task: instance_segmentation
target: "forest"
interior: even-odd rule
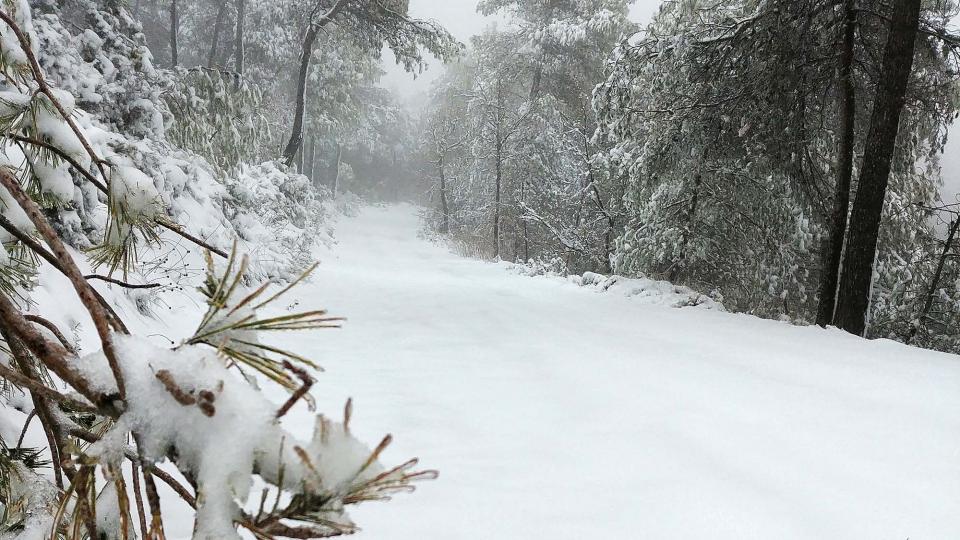
[[[960,110],[960,4],[949,0],[0,0],[0,540],[258,539],[360,537],[392,539],[455,538],[960,538],[960,487],[956,451],[960,436],[960,171],[950,141]]]

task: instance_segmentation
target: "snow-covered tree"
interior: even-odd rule
[[[481,189],[485,195],[478,193],[463,202],[471,206],[469,214],[487,213],[491,231],[491,253],[517,260],[541,259],[562,261],[561,265],[585,269],[606,269],[617,219],[609,207],[616,189],[604,184],[602,175],[591,162],[597,148],[591,138],[596,126],[591,104],[592,87],[602,80],[603,60],[616,43],[634,29],[627,19],[627,1],[560,1],[543,2],[480,2],[479,11],[488,14],[500,12],[507,18],[505,24],[474,38],[472,58],[446,80],[434,98],[433,120],[427,132],[434,143],[430,161],[436,161],[437,122],[451,106],[472,121],[454,137],[466,141],[470,160],[457,160],[464,169],[447,188],[464,195],[467,190],[457,188],[456,183]]]
[[[222,80],[200,81],[215,88],[189,102],[156,98],[173,87],[186,94],[198,87],[170,85],[183,73],[157,69],[136,22],[122,5],[77,1],[69,12],[42,1],[35,13],[25,0],[0,2],[0,126],[4,130],[0,159],[0,441],[0,536],[7,538],[162,538],[170,501],[157,486],[162,483],[195,514],[194,539],[240,538],[240,528],[258,538],[320,538],[352,533],[356,529],[346,512],[347,506],[412,489],[411,482],[435,476],[433,472],[415,472],[416,459],[389,469],[378,462],[391,437],[370,448],[351,433],[352,404],[348,402],[338,421],[318,414],[313,435],[302,441],[280,421],[294,407],[313,404],[309,394],[315,364],[303,355],[270,345],[265,336],[276,331],[316,330],[337,326],[340,320],[321,310],[277,313],[276,302],[309,273],[265,269],[244,253],[279,244],[275,269],[285,264],[284,235],[258,230],[271,225],[313,240],[312,221],[323,217],[307,179],[273,163],[243,163],[255,150],[243,148],[213,165],[202,154],[218,152],[183,127],[170,127],[209,106],[244,107],[244,101],[217,102],[236,88]],[[121,314],[99,283],[135,294],[181,285],[150,282],[151,269],[171,267],[168,254],[200,249],[207,255],[200,291],[207,303],[194,331],[181,342],[164,347],[132,328],[157,328],[157,322]],[[55,300],[62,311],[78,305],[84,313],[76,324],[93,326],[97,347],[82,351],[65,314],[46,312],[34,296],[50,294],[37,275],[55,274],[64,285]],[[284,404],[268,401],[261,386],[276,383],[290,392]],[[286,287],[254,286],[260,277],[291,277]],[[206,129],[232,124],[226,111]],[[67,27],[64,16],[85,22]],[[165,108],[170,103],[186,104],[187,109]]]
[[[649,272],[721,291],[731,308],[812,320],[823,267],[820,243],[835,224],[832,200],[850,196],[837,188],[842,151],[837,49],[846,37],[846,11],[821,2],[743,2],[667,2],[648,29],[617,49],[607,81],[597,92],[596,105],[600,120],[600,134],[613,145],[602,159],[628,181],[627,205],[631,222],[618,244],[617,269],[627,273]],[[917,69],[903,134],[897,149],[893,199],[887,213],[885,250],[900,250],[899,235],[926,228],[923,213],[896,200],[931,204],[939,181],[936,153],[942,148],[943,127],[951,120],[954,104],[951,62],[933,38],[919,48],[924,69]],[[868,13],[884,13],[883,5],[861,11],[852,78],[857,99],[853,114],[855,158],[861,155],[886,22]],[[952,8],[941,4],[928,14],[931,20]]]

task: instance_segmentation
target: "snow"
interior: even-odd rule
[[[33,171],[44,193],[50,195],[60,203],[73,201],[74,191],[74,185],[68,164],[64,162],[54,166],[49,165],[40,161],[35,161],[33,167]]]
[[[43,540],[48,537],[53,521],[51,515],[51,510],[57,507],[58,490],[44,479],[20,463],[14,461],[13,468],[13,473],[6,479],[9,483],[9,491],[6,495],[10,501],[16,501],[19,506],[17,511],[10,509],[12,515],[21,515],[23,520],[22,529],[12,531],[0,531],[0,540]]]
[[[113,168],[113,172],[110,183],[111,195],[118,204],[122,204],[125,210],[143,219],[151,219],[157,216],[161,210],[161,198],[151,178],[136,168],[127,166],[118,166]]]
[[[389,430],[396,440],[383,457],[390,464],[418,454],[424,466],[439,469],[441,478],[387,504],[367,504],[351,512],[364,538],[390,540],[517,538],[684,539],[957,538],[960,532],[960,364],[954,356],[913,349],[887,341],[868,342],[831,329],[803,328],[715,310],[667,308],[652,296],[605,293],[564,280],[521,276],[498,265],[460,258],[418,237],[419,223],[414,207],[367,208],[337,226],[339,245],[300,293],[300,306],[322,306],[349,318],[343,330],[283,336],[283,345],[311,355],[326,368],[315,387],[319,410],[336,410],[351,395],[356,403],[352,429],[360,440],[373,441]],[[296,432],[312,430],[313,416],[300,406],[284,420]]]
[[[316,414],[300,402],[278,427],[290,434],[284,453],[301,440],[328,482],[344,482],[387,432],[394,438],[379,460],[390,467],[418,455],[422,468],[438,469],[441,477],[391,501],[350,508],[349,519],[360,527],[359,540],[584,538],[601,540],[664,539],[943,539],[960,537],[960,366],[954,356],[913,349],[888,341],[868,342],[837,331],[806,328],[724,312],[707,304],[675,309],[690,292],[657,282],[588,275],[571,278],[522,276],[513,267],[457,257],[445,247],[422,238],[416,207],[365,208],[336,224],[336,247],[314,251],[322,262],[310,281],[293,290],[267,316],[320,307],[348,318],[342,330],[261,335],[264,341],[313,358],[325,368],[313,388],[319,410],[338,420],[348,397],[355,399],[348,438],[342,425],[330,421],[319,431]],[[223,511],[250,489],[236,469],[248,469],[250,448],[264,448],[277,441],[261,398],[208,355],[187,347],[178,355],[120,339],[117,343],[126,359],[151,358],[152,370],[167,369],[185,390],[214,389],[213,379],[228,383],[217,397],[217,410],[238,410],[213,422],[196,407],[180,407],[149,372],[128,372],[128,391],[158,395],[142,403],[164,402],[171,407],[132,410],[124,421],[149,423],[157,428],[157,446],[174,439],[194,467],[207,468],[204,483],[234,486],[212,502]],[[200,277],[189,270],[154,301],[159,323],[140,317],[137,297],[113,285],[93,282],[136,333],[165,350],[195,331],[205,305],[189,284]],[[33,295],[39,311],[76,336],[84,352],[96,350],[96,335],[64,278],[45,266]],[[168,539],[191,539],[193,514],[162,484]],[[78,360],[78,369],[95,369],[111,380],[101,355]],[[274,410],[290,396],[272,383],[263,384]],[[275,448],[258,465],[264,477],[276,476]],[[218,444],[212,459],[200,464],[206,444]]]
[[[646,277],[630,278],[614,275],[608,276],[588,271],[581,276],[577,275],[560,276],[551,269],[545,269],[535,265],[524,265],[509,263],[502,263],[508,268],[522,275],[565,279],[571,283],[602,293],[615,293],[630,297],[637,297],[646,303],[678,308],[691,307],[706,309],[726,310],[724,306],[717,299],[684,286],[678,286],[666,281],[656,280]]]

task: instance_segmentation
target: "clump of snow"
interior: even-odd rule
[[[35,161],[33,167],[33,172],[41,187],[41,191],[46,194],[61,202],[68,202],[74,199],[74,185],[72,176],[67,163],[63,162],[55,166],[49,164],[41,161]]]
[[[126,534],[123,534],[122,520],[117,489],[113,482],[108,482],[98,496],[96,504],[96,522],[97,532],[101,540],[119,540],[123,538],[133,539],[137,538],[133,523],[128,521]]]
[[[75,159],[82,165],[87,166],[91,162],[90,157],[80,140],[72,129],[55,110],[50,110],[51,106],[40,106],[35,108],[36,114],[35,126],[41,139],[55,146],[61,151]],[[46,100],[45,95],[37,98]]]
[[[125,211],[141,219],[151,219],[160,215],[162,211],[161,197],[151,178],[135,167],[125,166],[114,166],[112,170],[110,185],[111,197],[115,204],[120,204]]]
[[[0,51],[3,55],[5,62],[12,65],[18,64],[23,65],[28,65],[28,58],[22,47],[16,34],[8,25],[4,24],[0,26]],[[5,3],[4,8],[12,17],[18,26],[26,35],[31,44],[37,42],[33,33],[32,13],[27,0],[10,0]]]
[[[342,423],[331,421],[320,415],[316,422],[314,434],[308,449],[311,456],[317,456],[316,462],[312,464],[315,471],[314,475],[321,483],[318,492],[342,492],[352,484],[367,482],[384,472],[382,464],[375,462],[366,467],[366,462],[371,452],[368,446],[356,439]]]
[[[10,193],[4,188],[0,188],[0,213],[14,226],[20,230],[26,232],[32,232],[34,227],[32,222]],[[13,240],[13,237],[5,230],[0,229],[0,241],[7,242]]]
[[[23,112],[31,104],[31,96],[15,90],[4,90],[0,92],[0,116],[7,117],[12,117]]]
[[[313,438],[306,445],[284,429],[276,417],[277,406],[245,378],[229,370],[225,360],[209,347],[184,346],[174,350],[154,346],[142,338],[115,336],[115,343],[128,394],[137,396],[109,432],[91,450],[90,455],[112,464],[118,463],[128,433],[136,433],[140,451],[146,460],[159,463],[173,455],[180,469],[193,477],[198,487],[197,528],[194,539],[239,538],[235,524],[243,505],[250,496],[254,473],[291,491],[331,495],[334,502],[348,494],[351,488],[382,473],[384,468],[373,460],[365,467],[371,455],[370,449],[355,439],[343,425],[320,418]],[[111,381],[110,370],[102,353],[83,357],[77,367],[89,377]],[[342,514],[342,505],[332,504],[331,511],[349,525],[349,518]]]
[[[44,478],[17,461],[13,461],[11,473],[8,478],[9,488],[5,495],[8,501],[7,510],[18,506],[23,520],[21,529],[0,534],[0,540],[46,540],[50,534],[58,504],[59,490],[48,480]]]

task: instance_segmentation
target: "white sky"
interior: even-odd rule
[[[410,0],[410,14],[421,19],[433,19],[439,22],[461,41],[467,42],[471,36],[480,32],[492,20],[482,16],[476,12],[477,0]],[[415,79],[394,63],[392,55],[387,51],[384,55],[384,63],[387,73],[383,85],[394,90],[398,96],[413,104],[418,103],[429,89],[431,82],[441,73],[441,66],[438,61],[432,63],[429,70]],[[957,202],[960,191],[960,134],[954,133],[947,144],[943,158],[943,176],[945,183],[942,195],[945,202]],[[636,0],[631,10],[633,20],[645,24],[654,15],[662,0]]]

